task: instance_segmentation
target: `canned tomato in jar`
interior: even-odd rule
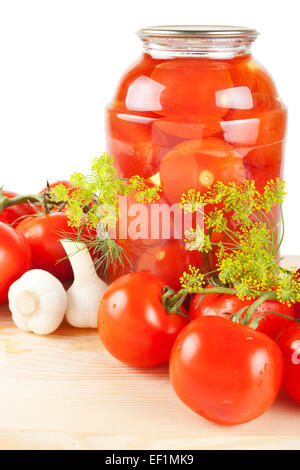
[[[254,29],[226,26],[159,26],[139,30],[138,35],[142,41],[144,52],[135,64],[125,73],[107,110],[107,151],[113,155],[118,175],[127,179],[136,174],[161,184],[164,204],[171,205],[178,203],[183,193],[192,187],[203,195],[210,185],[219,181],[240,183],[245,179],[254,180],[258,190],[262,191],[268,180],[282,177],[284,142],[286,126],[287,111],[280,99],[275,85],[270,75],[251,55],[251,46],[258,34]],[[174,240],[171,235],[169,240],[149,240],[137,257],[136,269],[148,269],[163,275],[163,260],[170,258],[177,262],[178,268],[174,268],[174,279],[183,266],[191,262],[191,253],[186,254],[183,240]],[[274,209],[271,224],[280,224],[280,212]]]

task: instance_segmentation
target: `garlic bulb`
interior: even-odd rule
[[[35,269],[27,272],[11,285],[8,293],[9,303],[9,307],[12,314],[12,318],[17,327],[25,331],[32,332],[41,335],[49,334],[56,330],[60,325],[64,317],[67,306],[67,296],[63,286],[60,281],[47,271]]]
[[[67,321],[73,326],[81,328],[96,328],[99,303],[103,295],[107,288],[107,284],[99,278],[96,271],[90,254],[85,244],[80,242],[76,242],[71,240],[61,240],[61,243],[65,250],[68,256],[73,269],[74,277],[74,282],[67,292],[68,305],[66,315]]]

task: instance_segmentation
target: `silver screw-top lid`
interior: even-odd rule
[[[175,37],[188,38],[201,38],[205,39],[212,38],[242,38],[250,40],[254,40],[259,34],[257,30],[251,28],[236,26],[210,25],[169,25],[165,26],[153,26],[141,29],[137,33],[140,38],[154,37],[169,38]]]

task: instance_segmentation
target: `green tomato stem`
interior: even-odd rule
[[[7,208],[16,205],[27,203],[39,203],[44,209],[44,211],[47,215],[49,212],[49,205],[54,206],[59,205],[56,202],[47,200],[45,193],[42,195],[29,194],[14,196],[16,197],[9,198],[3,194],[2,188],[0,188],[0,213]]]
[[[39,196],[31,194],[22,195],[9,198],[3,195],[3,193],[1,189],[0,191],[0,213],[5,209],[12,206],[21,204],[26,203],[38,203],[43,204],[43,199]]]

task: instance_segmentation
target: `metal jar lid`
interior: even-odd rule
[[[243,38],[249,40],[254,40],[257,36],[259,34],[257,30],[251,28],[236,26],[208,25],[168,25],[166,26],[153,26],[141,29],[137,32],[138,36],[143,39],[147,38],[199,38],[206,39],[229,38]]]

